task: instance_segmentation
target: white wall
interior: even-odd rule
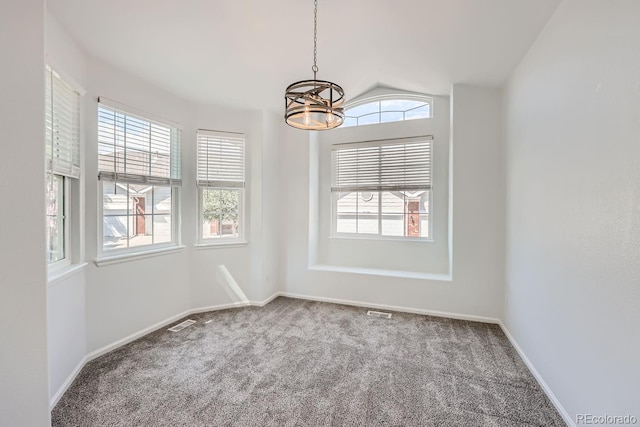
[[[46,269],[44,161],[44,4],[42,0],[12,0],[0,2],[0,56],[3,60],[0,82],[0,125],[3,149],[10,149],[0,156],[0,200],[4,201],[0,214],[0,273],[0,426],[49,426],[46,320]],[[25,194],[30,198],[25,205]]]
[[[97,267],[92,261],[98,257],[98,206],[102,201],[98,200],[97,155],[97,98],[102,96],[140,111],[144,111],[156,118],[162,118],[185,126],[182,138],[183,147],[195,144],[195,133],[187,131],[193,128],[191,115],[193,108],[191,104],[144,81],[130,76],[95,59],[88,58],[87,70],[88,82],[83,122],[86,129],[85,181],[86,255],[89,262],[86,272],[86,315],[87,349],[89,353],[189,309],[190,288],[187,250],[174,253]],[[181,198],[183,205],[194,204],[193,192],[182,191]]]
[[[453,188],[452,205],[448,211],[452,213],[453,235],[453,274],[436,276],[432,279],[405,278],[399,272],[396,277],[310,269],[309,235],[314,239],[313,224],[317,219],[316,203],[313,199],[314,184],[309,182],[318,174],[317,167],[309,159],[314,157],[307,133],[292,129],[286,129],[282,153],[281,184],[283,191],[281,230],[284,241],[282,256],[285,260],[285,290],[293,294],[377,304],[384,304],[414,309],[446,312],[466,316],[497,318],[502,310],[504,239],[504,183],[501,131],[501,99],[499,90],[478,88],[454,84],[451,99],[451,140],[453,181],[449,188]],[[385,269],[384,261],[380,260],[380,268]],[[417,256],[413,262],[420,263],[421,259]]]
[[[185,159],[185,174],[192,170],[193,180],[186,184],[189,192],[193,192],[194,204],[184,206],[183,214],[187,225],[193,220],[193,225],[185,227],[191,235],[185,237],[185,242],[189,247],[191,282],[191,307],[198,308],[243,301],[242,296],[253,302],[263,301],[275,292],[273,288],[277,275],[275,268],[276,260],[264,251],[264,247],[275,239],[271,231],[274,227],[267,223],[273,215],[267,216],[277,204],[271,204],[270,196],[274,190],[269,184],[277,170],[277,163],[273,162],[274,153],[270,151],[278,139],[271,122],[259,111],[239,110],[226,107],[199,105],[195,111],[195,125],[192,130],[194,138],[196,129],[214,130],[241,133],[245,134],[246,152],[245,226],[245,238],[248,244],[232,247],[219,246],[199,247],[194,248],[192,244],[196,242],[197,216],[195,178],[196,153],[194,144]],[[236,293],[226,278],[219,274],[219,267],[224,267],[242,292]],[[270,284],[266,283],[266,274],[270,274]]]
[[[630,413],[640,418],[640,309],[640,60],[640,2],[633,0],[567,0],[561,4],[544,31],[512,76],[506,95],[508,158],[508,241],[506,325],[573,420],[579,413],[622,415]]]
[[[78,202],[82,214],[78,221],[81,233],[74,245],[74,262],[88,261],[88,266],[70,275],[50,281],[47,297],[50,381],[50,398],[60,391],[86,355],[192,308],[207,307],[239,301],[219,272],[218,266],[224,266],[246,296],[252,301],[263,301],[278,290],[281,277],[278,262],[278,177],[278,152],[281,135],[280,118],[273,114],[193,104],[113,68],[85,54],[50,13],[46,28],[47,61],[69,81],[87,90],[82,103],[84,171]],[[180,252],[97,267],[93,262],[98,256],[98,215],[97,146],[97,99],[100,95],[156,117],[179,123],[183,126],[182,142],[183,184],[181,191],[181,241],[185,247]],[[246,133],[247,138],[246,245],[237,247],[196,248],[198,219],[195,179],[196,151],[195,137],[197,128]]]
[[[86,353],[85,278],[84,270],[78,270],[71,276],[50,280],[56,275],[51,273],[47,289],[47,319],[49,386],[49,397],[52,398],[82,361]],[[67,81],[80,91],[87,86],[86,56],[51,14],[47,13],[46,17],[45,48],[47,64],[54,68]],[[84,180],[73,182],[71,189],[73,204],[70,208],[68,224],[72,224],[71,248],[72,260],[76,265],[84,262]],[[85,140],[82,126],[81,131],[81,147],[84,148]],[[84,104],[85,98],[81,96],[81,109]],[[81,173],[84,177],[84,169]]]
[[[85,291],[85,271],[81,269],[61,280],[50,280],[47,286],[47,326],[48,346],[49,394],[50,401],[65,383],[71,374],[79,367],[87,353],[86,340]]]
[[[272,231],[275,227],[267,222],[273,220],[277,203],[269,204],[276,188],[263,186],[276,180],[277,172],[276,154],[272,151],[263,155],[264,147],[273,150],[278,140],[278,132],[272,117],[266,120],[261,112],[192,104],[111,68],[96,60],[91,60],[89,70],[88,141],[96,141],[96,96],[103,96],[156,116],[163,117],[183,125],[182,148],[183,184],[181,188],[181,226],[183,250],[177,253],[100,267],[90,264],[87,273],[87,345],[90,352],[137,332],[191,308],[203,308],[242,301],[241,295],[259,303],[276,292],[278,279],[277,260],[274,255],[265,254],[265,247],[277,244],[277,234]],[[244,133],[246,137],[247,167],[247,188],[245,192],[245,236],[248,244],[231,247],[197,247],[198,213],[195,181],[196,159],[196,129],[205,129]],[[90,260],[97,256],[97,226],[94,219],[97,215],[97,147],[89,142],[87,146],[87,253]],[[235,293],[228,277],[241,289],[241,294]],[[229,275],[220,274],[220,267],[225,268]],[[262,214],[266,204],[270,216]]]
[[[271,296],[280,289],[283,280],[279,257],[282,238],[279,227],[280,216],[284,214],[281,203],[282,190],[279,186],[280,161],[284,126],[282,116],[274,113],[264,112],[263,117],[262,171],[262,219],[262,228],[263,238],[261,252],[263,260],[263,273],[256,298],[261,301]]]

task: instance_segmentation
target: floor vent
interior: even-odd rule
[[[390,313],[375,311],[369,310],[367,313],[368,316],[383,317],[381,318],[391,319],[392,314]]]
[[[185,328],[197,322],[194,320],[189,319],[189,320],[184,321],[168,329],[169,331],[176,332],[180,331]]]

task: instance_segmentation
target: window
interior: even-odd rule
[[[47,66],[45,76],[45,138],[46,160],[46,217],[47,223],[46,230],[48,261],[50,265],[70,262],[69,245],[69,212],[70,185],[69,180],[78,180],[80,175],[80,134],[79,127],[80,95],[53,70]]]
[[[146,247],[171,246],[178,244],[178,191],[181,184],[181,167],[180,130],[176,127],[158,122],[127,112],[111,101],[100,99],[98,111],[98,175],[102,196],[102,252],[136,250]]]
[[[358,143],[338,144],[332,145],[332,177],[333,235],[337,236],[380,237],[389,237],[419,239],[430,239],[431,160],[432,144],[432,136]]]
[[[199,195],[199,243],[233,243],[243,240],[244,232],[243,212],[245,177],[245,139],[243,134],[197,130],[197,183]]]
[[[431,106],[432,102],[431,98],[425,97],[399,98],[384,96],[376,100],[358,104],[345,110],[345,119],[343,127],[382,123],[432,117],[431,110]]]

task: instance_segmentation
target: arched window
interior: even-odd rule
[[[432,117],[432,100],[430,97],[413,95],[411,96],[398,94],[400,95],[386,95],[367,98],[361,101],[348,106],[345,111],[345,119],[343,127],[392,122]]]

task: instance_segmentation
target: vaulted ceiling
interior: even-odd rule
[[[88,54],[194,102],[276,110],[284,107],[284,89],[290,83],[312,77],[313,49],[313,0],[108,0],[48,0],[48,8]],[[333,81],[343,86],[349,99],[377,84],[431,94],[448,94],[452,83],[464,83],[495,86],[501,85],[535,40],[561,0],[318,0],[318,78]]]

